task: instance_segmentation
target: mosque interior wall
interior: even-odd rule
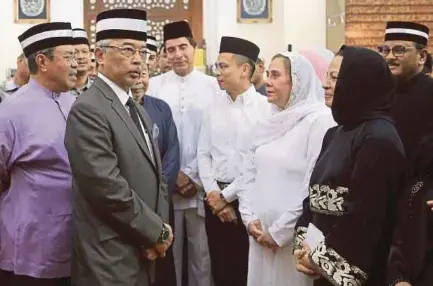
[[[203,37],[206,41],[206,56],[208,64],[214,63],[217,59],[220,37],[225,36],[237,36],[253,41],[261,48],[261,54],[268,63],[273,55],[279,52],[286,51],[289,43],[295,51],[307,47],[313,47],[322,48],[326,47],[326,0],[319,0],[273,0],[273,15],[272,23],[263,23],[249,24],[237,23],[237,0],[203,0]],[[3,37],[0,46],[0,82],[6,78],[8,69],[16,67],[16,57],[21,53],[21,49],[17,37],[31,26],[27,24],[20,24],[14,23],[13,6],[13,0],[0,0],[0,10],[2,14],[0,18],[0,25]],[[74,28],[84,28],[84,13],[85,1],[103,1],[101,0],[51,0],[50,15],[51,21],[64,21],[71,22]],[[171,0],[175,1],[185,1],[183,0]],[[200,0],[189,0],[190,2]]]

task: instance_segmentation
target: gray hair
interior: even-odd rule
[[[112,41],[111,39],[103,39],[105,40],[101,40],[97,42],[96,41],[95,48],[96,49],[98,48],[105,52],[105,47],[110,45]]]
[[[28,66],[29,70],[32,75],[36,74],[38,70],[38,66],[36,62],[36,57],[41,54],[46,56],[49,60],[53,60],[54,56],[54,52],[55,48],[48,48],[36,52],[27,57]]]

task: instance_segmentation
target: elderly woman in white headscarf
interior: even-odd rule
[[[321,147],[324,134],[331,127],[335,125],[330,111],[319,98],[323,93],[320,81],[316,75],[311,64],[304,56],[294,53],[284,53],[274,56],[267,72],[267,87],[268,101],[272,103],[273,115],[259,124],[252,135],[251,145],[245,159],[242,175],[239,179],[239,198],[241,215],[250,235],[250,247],[248,277],[248,286],[294,286],[312,285],[312,279],[297,272],[292,255],[292,243],[295,223],[302,212],[302,202],[307,195],[310,176]]]

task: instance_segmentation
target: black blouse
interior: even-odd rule
[[[384,117],[368,120],[349,130],[340,125],[330,129],[325,136],[321,152],[311,177],[309,195],[304,201],[303,212],[295,228],[294,249],[300,249],[310,222],[323,232],[325,238],[309,255],[310,261],[323,276],[314,282],[314,286],[331,285],[385,285],[386,261],[388,256],[395,216],[395,209],[399,187],[405,181],[406,161],[402,144],[392,121]]]

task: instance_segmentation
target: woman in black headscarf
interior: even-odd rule
[[[390,252],[388,268],[388,285],[392,286],[396,285],[433,286],[433,213],[431,209],[427,204],[427,200],[433,200],[433,134],[429,134],[417,147],[414,152],[411,176],[406,188],[399,201],[399,219],[394,233],[394,237]]]
[[[303,213],[297,224],[294,245],[295,256],[298,270],[315,278],[314,286],[331,285],[385,285],[386,262],[394,223],[396,200],[399,186],[403,183],[406,166],[403,146],[393,123],[389,116],[389,110],[393,102],[395,82],[387,64],[380,55],[368,49],[343,46],[334,60],[342,63],[337,75],[328,75],[327,81],[336,81],[334,97],[332,103],[332,114],[338,126],[329,130],[324,138],[322,149],[311,176],[309,195],[304,202]],[[323,233],[323,239],[317,241],[316,245],[307,245],[311,233],[308,229],[310,223]]]

